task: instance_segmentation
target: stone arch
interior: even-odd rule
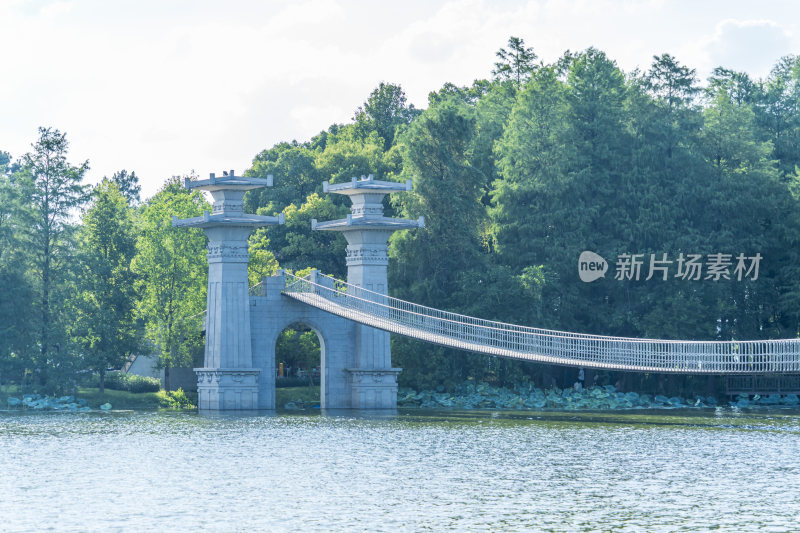
[[[276,365],[280,362],[277,358],[277,345],[281,334],[288,328],[298,329],[299,328],[305,328],[313,331],[319,341],[320,390],[320,403],[324,397],[327,386],[327,377],[324,370],[328,366],[326,363],[326,347],[328,344],[324,330],[316,323],[311,323],[307,320],[283,320],[276,323],[275,330],[270,332],[270,338],[265,341],[270,342],[275,347],[276,357],[275,363]]]
[[[355,323],[296,301],[280,294],[284,284],[283,275],[265,279],[262,295],[251,296],[250,303],[253,367],[260,370],[258,400],[260,409],[275,409],[275,350],[278,337],[283,330],[293,324],[303,324],[315,331],[320,339],[321,357],[321,382],[325,384],[320,393],[320,404],[322,408],[351,408],[352,380],[349,370],[355,367]]]

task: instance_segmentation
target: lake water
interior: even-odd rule
[[[716,528],[722,531],[795,531],[800,529],[800,412],[784,410],[749,412],[720,409],[699,411],[583,413],[433,412],[407,411],[382,416],[299,414],[241,417],[205,416],[189,413],[0,413],[0,531],[595,531],[695,531]]]

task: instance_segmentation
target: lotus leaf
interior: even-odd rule
[[[777,394],[772,394],[762,398],[760,403],[768,405],[776,405],[780,403],[781,401],[781,395]]]

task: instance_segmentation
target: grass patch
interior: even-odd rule
[[[157,409],[161,407],[162,399],[159,392],[133,393],[126,391],[107,389],[101,395],[98,388],[86,388],[80,387],[76,396],[87,400],[90,407],[96,408],[105,403],[110,403],[113,409],[130,409],[134,410],[151,409]]]
[[[77,397],[87,399],[91,408],[96,408],[105,403],[110,403],[113,409],[147,410],[163,408],[196,410],[197,398],[196,393],[180,393],[183,391],[171,391],[169,394],[165,391],[137,393],[106,389],[104,394],[100,394],[98,388],[80,388]]]
[[[315,386],[311,387],[307,386],[301,387],[276,388],[276,408],[282,409],[287,402],[301,402],[304,404],[315,405],[320,403],[320,386]]]

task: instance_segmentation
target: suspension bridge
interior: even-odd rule
[[[388,239],[394,231],[424,227],[424,218],[409,220],[383,217],[383,198],[388,194],[412,190],[412,184],[374,180],[371,176],[336,184],[323,183],[323,192],[345,195],[351,200],[351,212],[346,219],[311,223],[312,230],[341,232],[346,239],[347,282],[312,271],[306,278],[282,271],[252,288],[248,287],[248,237],[254,227],[285,223],[283,218],[243,213],[243,197],[247,190],[272,185],[272,179],[239,178],[231,171],[221,178],[186,182],[186,187],[210,191],[214,199],[213,212],[185,220],[172,219],[175,227],[201,227],[208,237],[208,260],[209,266],[204,367],[194,369],[198,377],[198,400],[200,411],[267,409],[275,408],[275,344],[282,329],[300,323],[312,328],[321,340],[321,407],[329,408],[388,409],[396,407],[398,368],[392,367],[389,334],[393,333],[452,348],[494,356],[548,364],[632,372],[708,375],[725,375],[732,378],[785,377],[800,373],[800,339],[736,341],[693,341],[626,338],[548,330],[486,320],[427,307],[388,296]]]
[[[331,277],[316,273],[302,278],[287,273],[283,294],[311,306],[370,327],[447,347],[496,356],[549,364],[623,371],[692,374],[768,374],[800,372],[800,339],[741,341],[696,341],[647,339],[592,335],[527,327],[466,316],[419,305],[365,289]]]

